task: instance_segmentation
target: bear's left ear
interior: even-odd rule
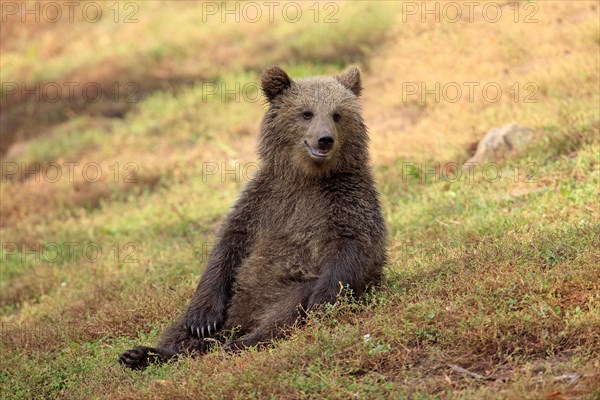
[[[274,66],[267,69],[262,73],[261,78],[261,82],[262,90],[264,94],[268,100],[270,102],[285,90],[291,86],[292,80],[283,69],[277,66]]]
[[[352,92],[358,97],[360,94],[362,89],[361,80],[361,76],[359,68],[355,66],[351,66],[345,71],[340,75],[336,76],[336,79],[344,86]]]

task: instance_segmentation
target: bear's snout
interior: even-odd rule
[[[333,136],[329,135],[320,135],[315,142],[314,140],[304,140],[304,145],[306,146],[309,155],[313,161],[320,163],[328,159],[331,154],[334,142]]]
[[[332,148],[334,143],[334,139],[329,132],[323,132],[319,137],[317,143],[318,141],[318,149],[322,151],[328,151]]]

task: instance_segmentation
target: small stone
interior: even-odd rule
[[[531,129],[514,124],[511,124],[501,127],[494,128],[487,132],[483,139],[479,142],[475,154],[464,164],[475,163],[481,163],[494,161],[498,161],[505,157],[511,151],[518,150],[531,141],[533,137]]]

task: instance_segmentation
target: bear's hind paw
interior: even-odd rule
[[[132,349],[126,351],[120,355],[119,360],[120,363],[134,370],[143,370],[149,365],[150,361],[148,355],[149,351],[154,350],[150,347],[144,346],[137,346]]]

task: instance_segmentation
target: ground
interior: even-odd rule
[[[600,394],[600,292],[599,187],[600,183],[599,8],[597,2],[520,3],[518,15],[512,3],[503,4],[501,21],[491,23],[475,8],[474,21],[442,22],[429,15],[425,22],[402,3],[340,3],[335,23],[315,23],[312,13],[294,25],[282,19],[222,24],[219,16],[202,22],[202,4],[141,2],[136,23],[115,23],[111,16],[98,22],[3,23],[0,37],[3,92],[1,217],[0,232],[2,237],[0,394],[7,398],[440,398],[596,399]],[[384,285],[361,304],[346,301],[317,315],[266,350],[227,355],[219,351],[136,373],[117,365],[118,353],[139,343],[152,344],[192,296],[217,227],[254,167],[256,133],[265,107],[255,92],[261,68],[278,63],[294,77],[337,73],[353,62],[363,69],[365,119],[370,129],[372,161],[390,234],[390,260]],[[512,122],[533,128],[536,141],[483,171],[461,167],[487,129]],[[97,82],[109,95],[94,103],[64,96],[54,103],[8,96],[6,83],[91,82]],[[42,171],[21,183],[17,175],[39,161]],[[487,84],[503,90],[498,100],[479,89]],[[214,88],[234,89],[237,82],[242,93],[238,99]],[[420,96],[423,89],[435,92],[436,83],[449,91]],[[478,82],[470,98],[468,83]],[[463,94],[454,102],[456,85]],[[120,20],[131,10],[121,9]],[[321,9],[320,20],[331,10]],[[246,40],[248,30],[256,40]]]

